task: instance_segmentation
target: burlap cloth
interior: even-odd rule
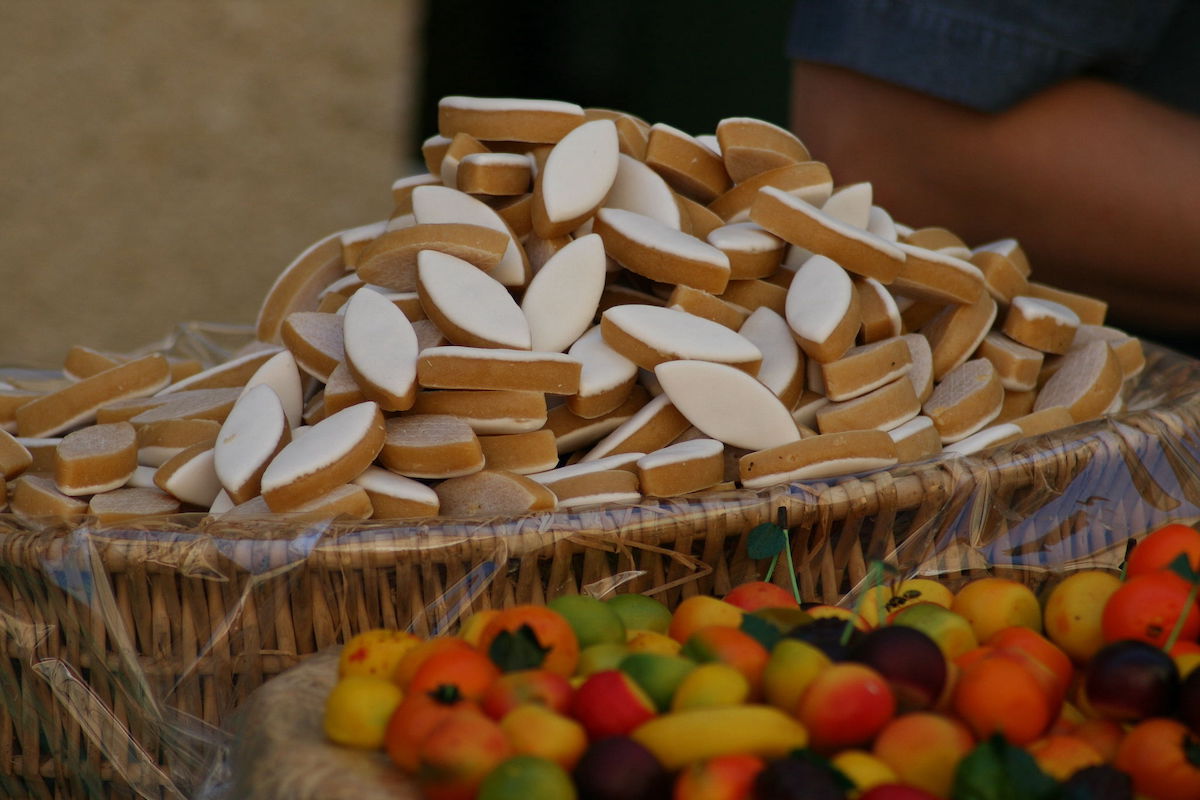
[[[232,729],[234,734],[227,797],[243,800],[386,800],[420,800],[421,794],[382,752],[369,752],[332,745],[321,730],[325,700],[337,680],[338,646],[314,655],[259,687],[238,711]]]

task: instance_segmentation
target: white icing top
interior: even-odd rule
[[[802,395],[792,411],[792,417],[795,422],[808,428],[815,428],[817,424],[816,417],[819,410],[830,404],[829,399],[822,394],[812,392]]]
[[[976,266],[968,261],[963,260],[944,250],[933,250],[903,243],[897,243],[896,247],[903,251],[906,256],[910,254],[925,260],[945,267],[954,269],[983,284],[984,280],[983,272]]]
[[[627,468],[646,455],[642,453],[623,453],[614,455],[597,458],[591,461],[584,461],[540,473],[533,474],[526,476],[535,481],[544,484],[597,472]]]
[[[439,108],[446,107],[472,111],[483,111],[506,112],[511,111],[560,113],[583,117],[584,112],[581,106],[569,102],[550,100],[515,98],[497,98],[450,95],[442,98],[439,102]]]
[[[869,211],[867,231],[886,241],[895,243],[898,239],[898,232],[895,224],[889,213],[881,207],[873,205]]]
[[[1131,338],[1130,334],[1115,327],[1090,324],[1081,324],[1077,330],[1073,342],[1073,347],[1085,344],[1091,341],[1100,340],[1112,342],[1122,342]]]
[[[619,154],[616,176],[605,202],[605,208],[625,210],[649,217],[666,226],[678,230],[682,224],[680,208],[671,189],[660,175],[642,162],[623,154]]]
[[[832,193],[820,208],[824,213],[848,225],[869,231],[869,226],[873,196],[873,188],[869,182],[862,182],[842,187]]]
[[[677,128],[665,123],[654,123],[650,128],[651,136],[656,131],[689,141],[699,146],[704,147],[693,136]]]
[[[696,142],[700,144],[718,156],[721,156],[722,152],[719,141],[715,135],[711,134],[702,134],[695,137]]]
[[[529,349],[531,345],[530,329],[525,317],[507,289],[498,281],[468,262],[455,256],[433,250],[423,250],[418,253],[418,282],[423,304],[431,303],[454,324],[471,334],[504,347],[516,349]]]
[[[985,338],[987,345],[1004,351],[1015,359],[1025,361],[1036,361],[1040,363],[1044,358],[1044,354],[1040,351],[1022,344],[1012,339],[1000,331],[989,331]],[[1078,331],[1074,341],[1074,345],[1082,344]]]
[[[974,247],[973,252],[993,252],[1008,257],[1019,245],[1018,240],[1011,238],[1005,238]]]
[[[540,179],[542,196],[548,218],[552,222],[561,222],[574,219],[588,213],[603,202],[613,183],[617,173],[619,146],[616,125],[610,120],[600,119],[584,123],[567,133],[553,148],[548,156]]]
[[[789,245],[785,253],[784,258],[780,266],[792,272],[799,268],[806,261],[813,256],[812,252],[796,245]]]
[[[899,442],[918,434],[925,430],[934,428],[934,424],[932,418],[924,415],[919,415],[889,430],[888,433],[894,442]]]
[[[264,352],[279,353],[284,348],[277,346],[271,346],[263,349],[258,349],[227,361],[171,384],[156,393],[156,397],[180,392],[206,380],[215,374],[219,374],[228,370],[232,370],[257,359],[263,359]]]
[[[933,367],[931,347],[927,338],[919,333],[911,333],[902,336],[908,347],[912,364],[908,376],[919,399],[925,398],[932,389],[933,381]]]
[[[944,255],[960,259],[964,261],[970,259],[972,255],[972,251],[968,247],[957,245],[947,245],[949,246],[939,248],[935,251]]]
[[[145,465],[139,464],[126,482],[125,486],[131,488],[158,488],[154,482],[154,476],[157,471],[157,467],[149,465]]]
[[[223,488],[217,495],[212,502],[209,509],[210,513],[215,514],[222,514],[234,508],[235,504],[226,491]]]
[[[566,364],[574,364],[579,363],[576,359],[561,353],[509,349],[503,348],[479,348],[448,345],[428,348],[419,353],[419,359],[434,358],[449,358],[498,360],[524,362],[530,363],[548,361]]]
[[[338,461],[359,446],[373,428],[379,408],[374,402],[363,402],[341,410],[315,424],[301,437],[294,439],[271,461],[263,475],[261,483],[264,493],[286,485]]]
[[[739,363],[760,360],[762,355],[758,348],[746,338],[718,323],[676,309],[646,305],[624,305],[610,308],[604,312],[603,318],[650,347],[662,353],[671,354],[681,359],[695,359]]]
[[[967,454],[974,453],[1015,437],[1020,438],[1023,434],[1022,429],[1017,425],[1010,423],[1003,423],[985,428],[969,436],[945,446],[943,450],[948,453]]]
[[[595,461],[607,455],[617,446],[641,429],[671,402],[665,393],[653,398],[624,422],[597,443],[578,463],[586,463]]]
[[[472,153],[465,156],[460,160],[460,166],[470,163],[478,166],[531,168],[531,161],[527,155],[512,153],[501,153],[483,152],[481,153]]]
[[[214,446],[214,467],[223,487],[232,494],[242,488],[274,453],[288,425],[280,399],[269,384],[258,384],[241,395],[222,425]]]
[[[394,181],[391,188],[393,192],[406,188],[427,185],[433,185],[439,183],[440,179],[436,176],[428,173],[421,173],[414,175],[400,178]],[[442,137],[435,137],[444,139],[447,144],[451,141]]]
[[[266,384],[273,388],[282,405],[289,427],[294,427],[300,424],[303,410],[303,389],[299,370],[295,360],[290,351],[284,350],[264,362],[246,383],[239,398],[256,386]]]
[[[352,228],[342,231],[339,235],[343,245],[353,244],[371,240],[384,233],[387,227],[388,220],[382,220]]]
[[[660,250],[689,260],[709,263],[718,267],[729,268],[729,259],[722,251],[690,235],[669,227],[647,216],[619,209],[603,208],[595,215],[619,233],[645,246]]]
[[[1012,298],[1010,313],[1014,310],[1026,319],[1050,319],[1058,325],[1077,328],[1081,323],[1079,316],[1073,310],[1066,306],[1056,302],[1044,299],[1022,295]]]
[[[48,447],[55,447],[62,441],[62,437],[14,437],[15,441],[27,449],[31,448]]]
[[[419,224],[434,223],[461,223],[479,225],[508,235],[510,239],[498,265],[493,269],[491,276],[505,286],[523,285],[525,278],[525,263],[516,243],[512,239],[512,231],[498,213],[481,201],[465,193],[443,186],[428,185],[415,188],[412,195],[414,220]]]
[[[744,372],[728,365],[696,360],[678,360],[660,364],[654,369],[664,391],[684,417],[706,435],[732,446],[753,450],[759,450],[798,440],[801,436],[788,410],[769,389]]]
[[[345,275],[335,280],[322,289],[319,295],[320,299],[331,293],[336,292],[341,292],[346,289],[351,287],[356,288],[363,285],[363,280],[354,272],[350,272]]]
[[[435,491],[429,486],[414,479],[399,475],[388,470],[377,466],[371,466],[351,482],[368,491],[399,499],[408,500],[436,507],[439,501]]]
[[[575,508],[588,505],[613,505],[635,503],[642,499],[642,495],[637,492],[599,492],[594,494],[586,494],[564,499],[559,499],[556,507],[562,509]]]
[[[779,134],[798,141],[793,133],[779,126],[764,120],[756,118],[740,116],[724,118],[717,123],[716,130],[719,135],[722,128],[731,125],[751,125],[764,127],[772,130]]]
[[[741,481],[744,488],[753,489],[800,480],[812,480],[853,474],[871,471],[895,465],[899,459],[893,456],[881,456],[875,457],[862,456],[858,457],[836,458],[814,462],[786,472],[772,473]]]
[[[388,221],[387,232],[404,229],[414,226],[416,223],[415,214],[408,213],[394,217]]]
[[[533,277],[522,299],[520,308],[527,322],[532,349],[543,351],[561,351],[571,346],[588,327],[595,316],[604,287],[606,268],[605,252],[600,235],[589,234],[572,241],[552,256]]]
[[[764,306],[755,310],[745,321],[739,330],[739,334],[751,341],[763,353],[763,359],[757,375],[758,380],[778,396],[791,383],[802,364],[799,348],[784,317]]]
[[[848,238],[856,240],[898,261],[904,261],[904,254],[896,245],[868,232],[867,230],[850,225],[822,211],[810,203],[793,193],[786,192],[774,187],[767,186],[760,189],[760,193],[766,193],[778,199],[790,208],[809,216],[819,223]]]
[[[719,456],[724,452],[724,444],[714,439],[701,438],[673,444],[655,451],[640,458],[637,462],[638,469],[649,470],[680,463]]]
[[[831,335],[846,314],[851,304],[854,288],[851,279],[844,269],[831,259],[822,255],[813,255],[797,270],[789,287],[785,308],[787,322],[793,331],[805,339],[816,342],[823,342]]]
[[[160,487],[178,499],[186,503],[206,507],[210,506],[222,488],[214,467],[214,450],[210,448],[196,454],[185,463],[181,465],[170,474]]]
[[[900,311],[895,298],[887,288],[876,279],[868,277],[860,277],[858,285],[860,290],[872,293],[878,300],[889,320],[891,331],[890,335],[894,336],[899,335],[902,329],[902,321]]]
[[[600,326],[593,327],[577,339],[569,348],[568,354],[582,363],[579,396],[584,397],[594,396],[619,386],[638,374],[638,366],[607,345],[603,339]]]
[[[356,292],[345,305],[346,311],[343,322],[344,346],[347,360],[364,380],[384,391],[397,396],[407,395],[413,389],[416,379],[417,338],[411,323],[399,308],[383,295],[364,287]]]
[[[726,251],[730,250],[747,253],[759,253],[775,251],[784,248],[785,242],[753,222],[740,222],[717,227],[708,234],[707,241],[713,246]]]

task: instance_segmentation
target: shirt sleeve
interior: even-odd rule
[[[838,66],[979,110],[1000,111],[1062,80],[1087,75],[1125,82],[1148,62],[1176,10],[1177,0],[894,0],[797,0],[789,27],[788,57]]]

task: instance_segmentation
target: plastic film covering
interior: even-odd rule
[[[463,616],[479,609],[548,600],[564,593],[645,592],[673,605],[693,593],[723,593],[739,582],[763,577],[768,564],[747,554],[748,533],[758,524],[785,519],[796,584],[805,600],[851,604],[875,559],[891,562],[903,577],[934,576],[953,584],[984,573],[1009,575],[1036,586],[1083,566],[1118,569],[1130,540],[1167,521],[1200,518],[1200,363],[1148,344],[1146,369],[1126,387],[1125,412],[969,456],[946,456],[843,479],[502,519],[353,523],[272,517],[225,519],[193,514],[117,526],[44,524],[0,513],[0,796],[81,798],[368,797],[380,784],[394,798],[408,791],[377,759],[324,747],[311,728],[329,687],[336,646],[363,630],[385,626],[430,635],[451,631]],[[216,362],[236,346],[236,329],[181,327],[170,349]],[[33,382],[37,374],[3,370],[0,378]],[[269,681],[317,653],[323,653],[280,681]],[[773,580],[789,586],[793,575],[776,568]],[[337,759],[329,769],[317,768],[318,753]],[[349,782],[343,765],[362,774]]]

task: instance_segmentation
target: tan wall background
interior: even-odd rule
[[[160,339],[178,322],[194,320],[250,324],[275,275],[310,242],[336,230],[384,218],[390,213],[390,183],[413,169],[398,155],[407,152],[419,64],[421,0],[211,0],[199,4],[184,0],[44,0],[4,3],[0,11],[0,331],[0,365],[57,366],[72,343],[121,352]]]

